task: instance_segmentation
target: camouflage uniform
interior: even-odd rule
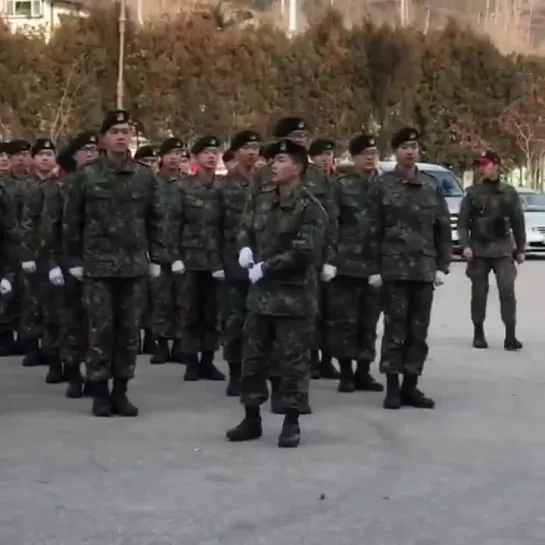
[[[87,351],[86,360],[88,380],[93,383],[93,413],[97,416],[108,416],[113,412],[133,417],[138,411],[126,398],[127,382],[134,377],[137,353],[139,348],[141,319],[146,303],[148,250],[153,260],[153,250],[160,241],[153,240],[163,232],[159,224],[159,208],[155,199],[155,176],[149,168],[128,159],[120,163],[114,163],[105,156],[79,169],[66,187],[63,215],[63,241],[66,264],[72,275],[77,267],[84,267],[83,296],[88,324]],[[115,380],[111,401],[107,382],[112,376]]]
[[[17,225],[13,211],[13,203],[10,195],[3,182],[4,181],[0,181],[0,279],[6,279],[11,284],[12,288],[11,293],[4,295],[0,295],[0,305],[4,308],[5,303],[7,303],[12,296],[16,278],[16,265],[13,259],[13,249],[18,246],[18,236]]]
[[[369,274],[380,274],[384,283],[382,290],[384,319],[384,333],[382,341],[380,370],[387,375],[387,393],[385,401],[385,408],[398,408],[399,396],[398,374],[404,374],[408,380],[406,391],[412,396],[423,396],[418,400],[411,397],[410,404],[425,406],[434,403],[416,389],[416,379],[421,373],[428,354],[427,338],[437,270],[447,274],[451,258],[451,233],[448,209],[444,198],[434,179],[417,170],[409,180],[399,166],[392,171],[380,176],[369,192],[368,222],[371,227],[369,250],[372,266],[368,269]]]
[[[516,189],[498,180],[485,180],[468,188],[461,205],[458,222],[458,229],[461,248],[472,248],[473,258],[468,262],[466,272],[472,283],[471,306],[471,316],[475,329],[474,343],[478,349],[487,347],[483,326],[486,314],[486,307],[489,288],[489,276],[491,269],[496,277],[499,295],[501,316],[506,328],[505,348],[514,350],[522,347],[515,335],[516,314],[515,281],[517,270],[512,254],[524,254],[526,239],[524,216]]]
[[[376,178],[377,172],[370,175],[360,172],[354,172],[339,179],[336,186],[337,196],[338,223],[337,256],[335,262],[337,269],[337,276],[332,280],[328,294],[328,335],[331,354],[340,361],[341,377],[338,391],[351,392],[357,390],[382,391],[382,386],[374,381],[369,372],[370,365],[375,359],[376,329],[381,310],[380,297],[380,290],[369,285],[368,278],[374,264],[370,262],[368,254],[369,236],[372,228],[369,224],[369,191]],[[358,368],[354,375],[352,368],[352,360],[358,361]]]

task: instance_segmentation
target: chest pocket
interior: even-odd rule
[[[202,195],[197,195],[189,193],[186,196],[184,205],[184,215],[187,223],[194,224],[199,223],[203,215],[206,208],[206,202]]]
[[[272,202],[270,201],[270,197],[266,196],[258,199],[255,209],[254,214],[253,226],[256,231],[262,231],[266,227],[270,217],[272,210]]]

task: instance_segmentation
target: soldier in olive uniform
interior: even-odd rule
[[[10,164],[10,175],[4,177],[2,181],[13,206],[13,214],[17,236],[6,249],[9,255],[9,260],[15,270],[15,274],[12,285],[13,290],[9,298],[3,299],[0,313],[0,354],[5,355],[12,355],[24,353],[22,340],[20,334],[21,295],[22,291],[22,275],[20,271],[20,249],[18,241],[20,237],[19,233],[23,202],[31,165],[31,144],[23,139],[15,139],[8,142],[6,150],[9,156]],[[23,366],[32,366],[41,364],[41,359],[33,357],[23,359]],[[15,342],[15,333],[17,333],[17,342]]]
[[[128,150],[131,134],[128,112],[116,110],[107,114],[101,126],[101,134],[106,153],[98,160],[79,169],[67,186],[63,214],[63,239],[68,273],[84,283],[84,300],[88,325],[88,345],[86,359],[87,377],[92,386],[93,414],[101,418],[116,414],[124,416],[136,416],[139,410],[127,398],[128,381],[133,378],[140,339],[139,333],[142,315],[145,308],[148,265],[148,252],[152,260],[155,247],[162,244],[158,237],[164,232],[159,224],[159,207],[155,201],[155,175],[151,169],[130,159]],[[110,394],[109,381],[113,377],[113,388]]]
[[[0,142],[0,181],[4,177],[9,175],[10,171],[10,162],[9,158],[8,151],[9,146],[7,142]]]
[[[243,368],[241,382],[241,401],[245,408],[245,417],[239,425],[227,432],[227,438],[232,441],[245,441],[259,438],[262,434],[260,407],[268,398],[266,382],[270,354],[275,348],[280,372],[280,396],[286,414],[278,443],[279,447],[297,447],[300,442],[299,416],[308,402],[309,372],[309,353],[317,310],[316,269],[315,245],[323,231],[325,212],[319,202],[304,186],[302,181],[308,162],[306,149],[288,139],[281,139],[276,146],[271,180],[276,186],[265,186],[246,208],[239,233],[239,265],[247,269],[251,285],[247,300],[248,315],[244,327]]]
[[[85,385],[80,366],[85,361],[87,328],[83,297],[82,282],[68,273],[68,267],[63,257],[62,232],[64,197],[77,169],[98,160],[98,136],[92,132],[83,132],[76,136],[57,157],[57,162],[64,172],[55,184],[44,185],[44,201],[39,226],[39,236],[48,265],[50,284],[61,287],[60,332],[60,352],[64,370],[64,376],[68,383],[65,394],[67,398],[79,398],[90,395],[89,387]]]
[[[214,354],[219,344],[219,289],[218,282],[224,279],[220,253],[220,202],[215,180],[215,171],[218,159],[220,140],[214,136],[203,136],[192,145],[191,152],[198,164],[198,174],[185,178],[177,184],[178,194],[177,198],[181,203],[179,217],[173,217],[173,222],[178,225],[175,232],[179,234],[172,259],[171,270],[182,275],[180,296],[183,303],[181,330],[181,343],[186,366],[185,381],[195,381],[200,378],[210,380],[225,380],[225,376],[214,366]]]
[[[428,354],[427,337],[435,287],[444,283],[444,277],[449,271],[452,247],[449,215],[446,202],[434,178],[418,170],[416,166],[419,154],[418,132],[411,128],[403,128],[393,135],[390,145],[396,156],[397,164],[393,171],[380,175],[369,191],[368,220],[370,228],[368,250],[370,258],[369,283],[374,288],[382,287],[384,322],[384,333],[382,341],[380,370],[388,377],[384,409],[398,409],[404,404],[419,408],[433,408],[436,403],[418,389],[418,380]],[[400,389],[399,374],[405,375]]]
[[[504,349],[512,351],[520,350],[522,346],[515,333],[516,319],[515,281],[517,274],[515,261],[519,264],[523,263],[526,241],[525,220],[517,190],[499,179],[500,157],[492,151],[486,151],[476,160],[481,177],[480,183],[468,188],[461,205],[458,222],[458,231],[464,259],[468,262],[466,272],[472,283],[471,306],[471,316],[474,327],[473,347],[478,348],[488,348],[484,330],[490,271],[494,272],[498,287],[501,317],[505,327]]]
[[[181,151],[180,162],[180,175],[185,177],[191,175],[191,159],[189,151],[185,149]]]
[[[259,151],[260,135],[252,130],[244,130],[234,135],[231,141],[230,148],[233,152],[236,166],[217,186],[220,199],[221,217],[222,246],[221,250],[224,269],[226,277],[226,293],[225,326],[223,334],[223,355],[229,366],[229,382],[227,388],[227,395],[236,397],[240,395],[239,383],[242,363],[242,335],[246,311],[246,301],[249,285],[248,272],[238,264],[238,256],[237,237],[240,224],[248,194],[251,179]]]
[[[223,153],[222,157],[222,161],[225,167],[227,175],[231,174],[235,169],[237,165],[237,162],[235,157],[234,150],[229,148]]]
[[[2,308],[13,294],[13,286],[16,276],[15,264],[12,258],[12,248],[19,243],[18,236],[11,198],[9,193],[6,189],[2,180],[0,180],[0,304]]]
[[[168,239],[164,254],[155,256],[161,269],[160,275],[150,280],[152,318],[151,322],[153,335],[155,340],[155,348],[150,361],[154,364],[163,364],[169,361],[183,363],[183,355],[181,345],[181,323],[183,307],[181,284],[182,280],[180,273],[172,270],[172,255],[175,251],[178,240],[180,225],[176,225],[176,219],[180,218],[182,205],[177,184],[180,180],[180,161],[184,150],[184,146],[181,140],[175,137],[170,137],[162,142],[158,150],[160,161],[157,191],[162,210],[163,221]],[[169,347],[169,339],[173,340],[172,352]]]
[[[327,305],[329,322],[328,326],[329,342],[333,356],[339,360],[341,374],[338,388],[339,392],[352,392],[356,390],[383,391],[382,385],[375,381],[370,372],[370,365],[375,359],[376,331],[380,310],[380,289],[370,286],[368,280],[374,265],[369,258],[368,251],[369,237],[373,227],[369,224],[370,204],[368,194],[377,177],[376,164],[378,153],[375,138],[364,133],[353,138],[348,145],[355,167],[355,171],[340,178],[337,185],[338,232],[336,265],[338,273],[329,286]],[[357,361],[357,371],[353,371],[353,361]]]
[[[40,221],[43,209],[45,192],[55,188],[57,183],[56,166],[56,150],[50,139],[40,138],[34,144],[31,151],[34,165],[33,175],[27,186],[22,212],[20,233],[21,239],[21,256],[23,276],[21,335],[23,340],[27,359],[41,358],[49,368],[46,378],[46,384],[56,384],[63,381],[63,373],[59,349],[60,331],[60,312],[61,294],[57,287],[52,285],[48,278],[49,264],[40,235]],[[41,351],[39,346],[41,338]]]

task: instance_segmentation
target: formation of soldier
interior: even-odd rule
[[[384,387],[371,375],[380,313],[385,315],[379,370],[387,377],[383,408],[434,408],[435,402],[417,387],[428,352],[427,338],[434,291],[448,275],[452,252],[450,218],[446,202],[435,180],[415,166],[420,154],[418,131],[406,127],[393,134],[390,145],[398,163],[392,172],[377,174],[378,148],[372,135],[358,134],[348,144],[355,171],[338,178],[333,172],[335,142],[319,137],[308,146],[309,130],[304,118],[286,117],[275,126],[274,142],[264,145],[261,135],[250,129],[235,134],[223,159],[229,173],[222,179],[215,177],[221,143],[215,135],[202,136],[188,150],[177,137],[168,138],[156,149],[144,145],[130,158],[130,118],[124,109],[107,113],[98,134],[83,132],[59,153],[49,139],[38,139],[34,144],[18,139],[0,145],[1,267],[0,354],[23,354],[23,366],[48,365],[46,383],[67,382],[67,398],[92,397],[92,413],[98,417],[138,415],[138,409],[127,396],[139,351],[151,354],[151,364],[184,363],[186,381],[206,380],[221,381],[226,378],[213,362],[220,345],[229,369],[227,396],[240,397],[245,413],[241,422],[226,433],[230,441],[257,439],[262,435],[260,407],[271,395],[271,410],[285,416],[278,444],[282,447],[296,447],[300,441],[299,415],[310,413],[309,378],[338,379],[338,392],[383,391]],[[515,337],[513,253],[503,240],[514,232],[517,262],[523,262],[524,221],[513,192],[506,189],[491,173],[481,186],[466,195],[460,217],[460,231],[470,278],[474,281],[472,315],[475,325],[475,347],[486,347],[483,325],[488,272],[493,269],[501,283],[502,316],[506,324],[506,350],[523,346]],[[191,158],[198,170],[191,175]],[[340,374],[331,361],[338,360]]]

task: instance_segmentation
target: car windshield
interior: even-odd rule
[[[534,207],[545,208],[545,193],[519,193],[521,199],[526,207]]]
[[[462,197],[464,193],[462,186],[459,181],[453,173],[449,171],[443,171],[428,169],[423,169],[423,172],[435,178],[442,192],[445,197]]]

